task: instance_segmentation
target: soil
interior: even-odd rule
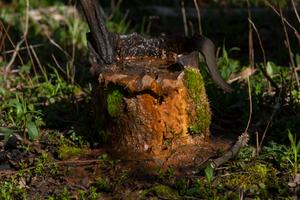
[[[109,148],[96,148],[98,149],[86,148],[81,149],[84,153],[78,156],[73,156],[66,160],[60,160],[57,156],[56,146],[53,141],[46,138],[39,142],[32,142],[22,139],[20,145],[13,147],[6,148],[2,146],[0,151],[1,165],[0,176],[2,180],[13,180],[14,184],[26,191],[28,199],[45,199],[50,196],[55,196],[62,195],[64,191],[68,191],[68,195],[73,199],[79,199],[80,192],[84,192],[88,195],[91,195],[91,187],[95,187],[101,195],[101,199],[146,199],[140,195],[142,191],[162,184],[169,186],[174,186],[175,179],[182,177],[189,178],[194,178],[200,176],[200,171],[212,156],[217,156],[215,147],[221,147],[225,150],[229,148],[230,142],[227,140],[215,139],[206,147],[201,150],[201,155],[195,159],[193,164],[187,163],[186,168],[176,172],[169,178],[162,172],[168,172],[171,168],[166,169],[160,168],[151,168],[153,160],[143,160],[140,158],[135,158],[119,160],[115,158],[113,154],[109,154]],[[41,173],[37,170],[39,166],[38,161],[43,153],[47,153],[50,157],[49,161],[43,164]],[[189,154],[194,155],[194,150],[198,151],[199,148],[189,146],[180,150],[185,152],[187,159]],[[173,154],[169,164],[175,160],[180,158],[176,158],[177,155],[183,155],[179,151],[178,154]]]

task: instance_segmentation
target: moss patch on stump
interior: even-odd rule
[[[116,88],[117,87],[113,87],[108,90],[107,99],[107,108],[108,114],[112,117],[117,117],[121,109],[122,103],[123,94],[120,89]]]
[[[211,113],[209,103],[207,98],[203,79],[199,71],[199,70],[191,68],[186,68],[184,71],[185,74],[184,79],[188,92],[189,96],[191,97],[194,102],[196,115],[196,120],[194,120],[189,128],[189,132],[192,134],[204,134],[209,132],[209,128],[211,123]]]

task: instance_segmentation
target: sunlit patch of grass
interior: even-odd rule
[[[143,191],[141,195],[142,198],[148,197],[149,199],[152,196],[159,197],[157,198],[164,199],[171,199],[175,200],[180,199],[180,197],[177,191],[165,185],[155,185],[157,186],[153,186],[153,187]]]
[[[27,199],[27,196],[25,188],[21,188],[13,184],[12,181],[5,181],[0,184],[0,199],[8,200],[11,199]]]
[[[33,171],[35,175],[41,175],[46,174],[49,170],[52,174],[56,174],[58,169],[56,164],[50,162],[53,162],[53,159],[51,159],[48,153],[44,152],[39,156],[35,160]]]
[[[79,156],[83,154],[83,150],[77,147],[71,146],[69,146],[65,144],[64,144],[60,146],[58,150],[58,158],[62,160],[64,160],[72,158]]]

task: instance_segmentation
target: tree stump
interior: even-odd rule
[[[200,71],[192,66],[196,64],[199,56],[193,53],[184,55],[189,58],[185,67],[178,63],[180,55],[171,51],[169,52],[164,49],[156,48],[157,52],[154,55],[150,52],[142,48],[143,52],[138,49],[146,43],[149,45],[152,42],[138,35],[135,34],[120,38],[118,49],[118,60],[115,64],[100,70],[98,79],[99,85],[96,90],[96,105],[102,105],[98,108],[97,113],[103,115],[100,119],[105,119],[104,133],[110,138],[108,140],[113,151],[123,158],[132,158],[136,159],[140,158],[154,160],[154,165],[167,166],[171,166],[175,167],[193,163],[196,157],[200,158],[198,154],[203,154],[203,148],[206,147],[209,139],[209,129],[211,121],[211,113],[208,100],[206,94],[204,84]],[[135,53],[129,52],[126,44],[133,41],[135,45],[131,45],[131,50]],[[94,73],[100,67],[95,64],[93,69]],[[153,47],[148,49],[153,52]],[[201,158],[198,162],[204,161]]]
[[[202,36],[195,36],[190,38],[182,37],[172,37],[162,36],[154,38],[146,38],[137,34],[125,35],[118,35],[107,31],[101,19],[101,12],[96,0],[81,0],[80,2],[89,25],[91,32],[87,34],[88,42],[91,53],[92,66],[91,71],[94,76],[98,77],[99,84],[94,88],[96,119],[101,119],[102,134],[110,144],[108,148],[122,158],[142,161],[147,166],[173,167],[177,169],[189,169],[193,166],[197,168],[206,161],[216,152],[216,148],[211,147],[209,141],[209,128],[211,121],[211,113],[202,77],[199,70],[198,55],[202,52],[213,80],[226,91],[231,91],[230,86],[222,79],[217,70],[214,45],[210,40]]]

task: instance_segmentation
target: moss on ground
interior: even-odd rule
[[[211,114],[208,100],[206,96],[206,93],[203,79],[200,73],[197,69],[187,68],[184,71],[185,75],[184,80],[190,96],[193,100],[195,104],[196,108],[196,112],[197,118],[191,125],[188,130],[193,134],[197,133],[198,134],[204,134],[208,132],[210,124],[211,124]]]
[[[58,152],[58,158],[62,160],[70,159],[70,158],[82,155],[83,154],[83,150],[80,148],[72,146],[69,146],[64,144],[60,146]]]
[[[181,199],[177,191],[165,185],[156,185],[149,189],[142,192],[141,196],[144,197],[154,196],[159,198],[160,199],[171,199],[175,200],[177,199]]]

